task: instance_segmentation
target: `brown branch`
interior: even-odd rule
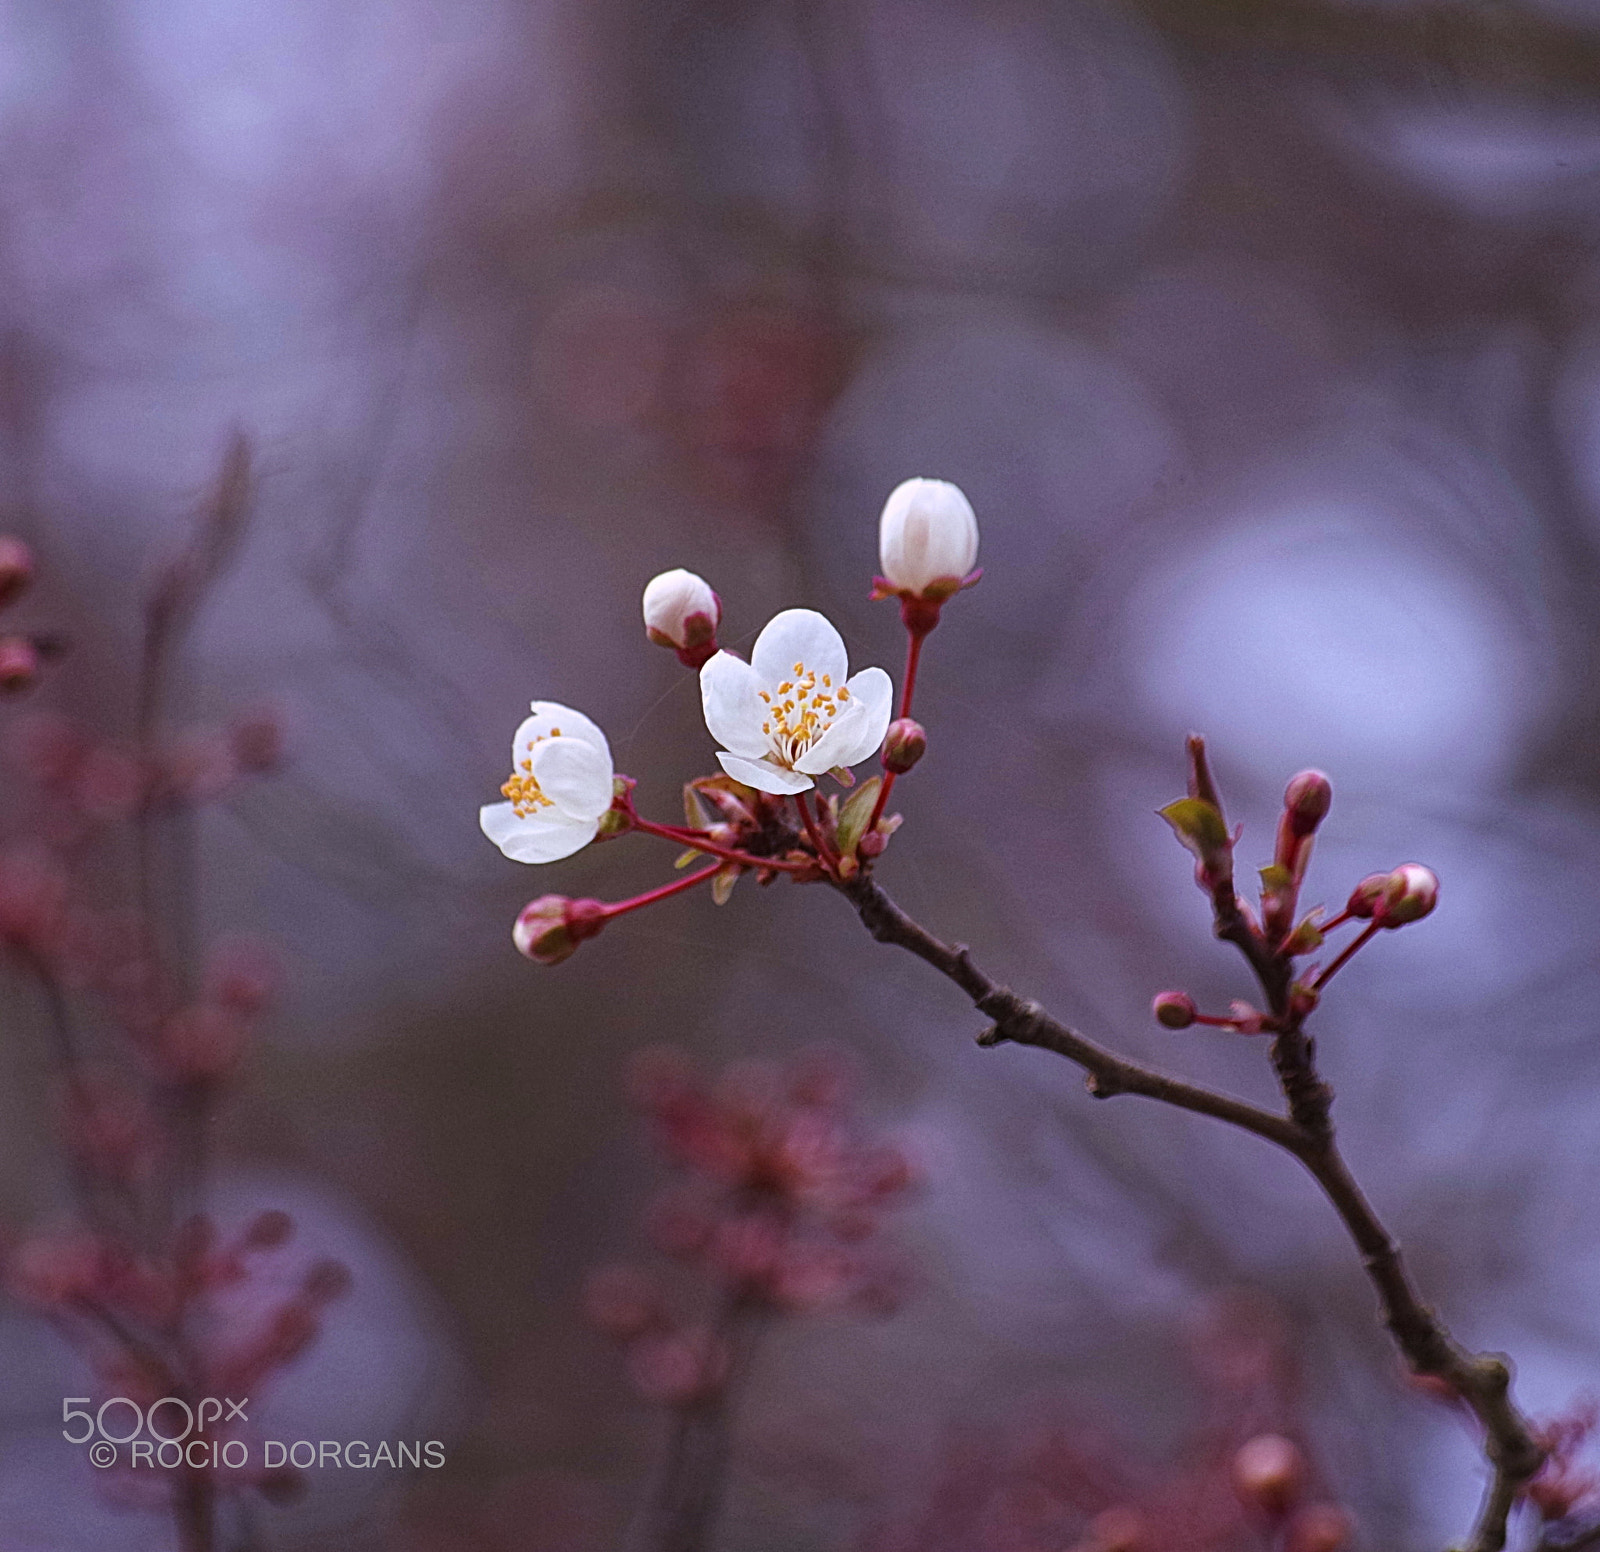
[[[1540,1469],[1546,1453],[1509,1394],[1510,1365],[1502,1355],[1471,1353],[1458,1343],[1414,1288],[1398,1247],[1359,1188],[1337,1148],[1331,1120],[1331,1092],[1316,1073],[1313,1042],[1288,1015],[1289,976],[1273,963],[1263,981],[1271,1002],[1280,1003],[1285,1027],[1274,1042],[1274,1063],[1292,1111],[1287,1116],[1162,1073],[1107,1050],[984,974],[965,947],[946,945],[913,920],[867,875],[837,886],[875,939],[907,949],[955,983],[994,1023],[977,1037],[986,1047],[1010,1041],[1051,1050],[1084,1068],[1093,1095],[1138,1094],[1181,1109],[1214,1117],[1273,1142],[1300,1161],[1322,1189],[1362,1255],[1364,1268],[1378,1295],[1385,1325],[1413,1372],[1442,1380],[1459,1396],[1484,1428],[1483,1450],[1494,1474],[1465,1552],[1502,1552],[1507,1519],[1522,1486]],[[1228,883],[1229,909],[1219,909],[1218,934],[1236,941],[1235,930],[1249,933],[1251,964],[1269,959]]]

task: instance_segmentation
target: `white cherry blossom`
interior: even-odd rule
[[[507,801],[482,806],[479,821],[484,834],[512,860],[528,863],[551,862],[574,854],[593,839],[613,800],[614,769],[609,745],[602,730],[582,713],[554,702],[534,701],[530,716],[518,727],[512,743],[512,775],[500,788]]]
[[[798,794],[813,787],[815,777],[833,768],[848,768],[870,757],[881,747],[891,712],[893,686],[882,668],[868,668],[849,678],[845,643],[829,620],[815,611],[792,608],[775,616],[756,639],[749,664],[723,650],[701,668],[702,699],[707,727],[723,748],[718,757],[726,773],[747,785],[774,794]]]
[[[978,548],[978,527],[973,508],[963,492],[955,485],[938,479],[914,478],[901,483],[890,495],[881,514],[879,536],[880,564],[883,577],[896,592],[918,597],[945,598],[956,592],[975,565]]]

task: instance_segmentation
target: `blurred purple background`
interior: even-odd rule
[[[866,1109],[921,1157],[926,1183],[898,1231],[921,1268],[915,1295],[891,1320],[799,1322],[774,1335],[741,1405],[725,1552],[833,1552],[922,1501],[952,1433],[1020,1426],[1041,1407],[1098,1419],[1156,1457],[1192,1405],[1172,1359],[1184,1321],[1239,1286],[1270,1298],[1295,1333],[1315,1451],[1371,1549],[1438,1548],[1468,1521],[1481,1470],[1465,1429],[1400,1383],[1355,1258],[1308,1181],[1254,1140],[1131,1100],[1093,1107],[1072,1070],[1037,1051],[974,1049],[975,1018],[948,986],[869,941],[840,901],[783,884],[634,915],[554,972],[521,962],[508,941],[515,910],[542,891],[622,897],[668,877],[672,850],[640,836],[537,871],[505,862],[476,829],[530,697],[578,704],[605,726],[647,813],[675,819],[678,784],[714,764],[692,676],[642,638],[637,595],[651,573],[684,564],[712,580],[737,649],[781,606],[820,607],[844,630],[854,663],[901,667],[893,606],[867,604],[881,501],[909,474],[956,480],[979,511],[985,576],[928,644],[919,708],[931,754],[895,795],[907,821],[880,874],[916,915],[1079,1025],[1129,1052],[1265,1099],[1271,1076],[1255,1043],[1154,1025],[1150,994],[1183,985],[1212,1007],[1247,991],[1154,808],[1182,791],[1181,735],[1204,731],[1252,860],[1266,861],[1281,782],[1315,763],[1336,787],[1307,898],[1335,904],[1360,874],[1418,858],[1444,880],[1438,915],[1365,953],[1316,1018],[1351,1160],[1463,1341],[1511,1351],[1537,1413],[1600,1383],[1597,1223],[1600,649],[1600,11],[1588,0],[1410,4],[1403,0],[846,0],[694,5],[678,0],[15,1],[0,16],[0,503],[46,573],[33,608],[77,643],[42,698],[113,730],[126,724],[141,584],[176,546],[231,427],[254,438],[262,480],[249,543],[198,625],[186,693],[197,718],[266,699],[287,709],[290,768],[205,818],[205,921],[280,944],[289,992],[220,1127],[226,1201],[283,1203],[356,1271],[356,1294],[269,1403],[282,1423],[450,1439],[450,1466],[426,1482],[318,1480],[304,1505],[264,1515],[263,1546],[552,1552],[618,1546],[660,1450],[662,1423],[578,1314],[584,1272],[637,1246],[654,1170],[621,1096],[626,1056],[666,1038],[715,1066],[830,1040],[859,1054]],[[0,1548],[165,1548],[160,1518],[112,1513],[52,1430],[74,1360],[19,1311],[0,1320]],[[25,998],[0,1049],[0,1207],[27,1223],[60,1197]]]

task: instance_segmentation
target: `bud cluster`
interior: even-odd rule
[[[899,1299],[901,1276],[894,1262],[869,1250],[884,1211],[904,1197],[913,1174],[898,1149],[859,1141],[851,1122],[845,1073],[836,1062],[814,1056],[784,1069],[754,1065],[731,1069],[714,1087],[701,1084],[676,1052],[648,1052],[634,1064],[632,1098],[650,1125],[658,1151],[682,1178],[654,1201],[646,1218],[656,1250],[696,1273],[721,1309],[791,1316],[832,1308],[887,1312]],[[673,1317],[663,1280],[630,1266],[597,1271],[586,1287],[586,1310],[591,1323],[628,1349],[630,1373],[641,1392],[658,1401],[684,1405],[718,1386],[727,1371],[727,1333]]]
[[[1299,902],[1317,830],[1331,809],[1332,789],[1326,776],[1312,769],[1297,774],[1287,785],[1277,829],[1273,861],[1260,870],[1259,914],[1234,892],[1234,851],[1239,835],[1229,830],[1201,740],[1191,737],[1189,795],[1158,811],[1196,861],[1196,882],[1214,904],[1218,933],[1239,943],[1269,989],[1277,988],[1266,1011],[1236,999],[1226,1016],[1204,1015],[1185,991],[1164,991],[1154,998],[1151,1011],[1164,1027],[1177,1030],[1199,1024],[1249,1034],[1281,1034],[1294,1029],[1316,1007],[1326,982],[1381,928],[1395,929],[1428,916],[1437,904],[1438,878],[1425,866],[1412,862],[1360,881],[1341,915],[1327,921],[1319,907],[1300,917]],[[1354,919],[1370,924],[1323,969],[1314,964],[1297,973],[1293,962],[1323,947],[1328,933]]]
[[[64,1329],[94,1368],[107,1393],[125,1396],[144,1409],[166,1396],[192,1393],[246,1397],[297,1357],[319,1336],[326,1308],[349,1288],[349,1273],[338,1261],[297,1259],[286,1250],[295,1228],[287,1213],[260,1212],[225,1241],[208,1218],[194,1217],[176,1228],[164,1253],[152,1253],[118,1234],[80,1229],[31,1235],[9,1249],[0,1267],[5,1289]],[[221,1439],[231,1432],[226,1420],[210,1424],[207,1432]],[[282,1488],[282,1481],[252,1480],[254,1486]]]

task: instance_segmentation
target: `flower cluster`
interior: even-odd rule
[[[657,1250],[694,1272],[714,1313],[698,1324],[673,1317],[664,1281],[630,1266],[608,1267],[591,1276],[585,1292],[590,1322],[627,1348],[630,1375],[641,1393],[660,1402],[686,1405],[720,1386],[728,1376],[733,1326],[751,1319],[847,1309],[884,1313],[896,1306],[902,1279],[898,1266],[871,1248],[883,1211],[902,1200],[912,1180],[910,1165],[897,1148],[860,1141],[850,1121],[846,1075],[837,1062],[813,1056],[785,1070],[754,1065],[733,1068],[712,1088],[698,1082],[685,1062],[671,1051],[642,1055],[634,1069],[633,1091],[662,1155],[682,1178],[650,1206],[646,1227]]]
[[[897,712],[894,685],[886,671],[873,666],[851,673],[844,640],[824,615],[805,607],[781,611],[757,636],[748,660],[718,646],[722,601],[704,579],[681,568],[658,575],[644,587],[642,610],[647,637],[699,672],[703,714],[723,774],[697,777],[685,786],[686,825],[649,820],[635,807],[633,778],[617,774],[605,734],[587,715],[554,702],[536,701],[512,740],[511,773],[500,789],[503,800],[480,809],[480,827],[508,858],[529,864],[565,859],[595,840],[637,831],[672,841],[709,864],[692,875],[628,900],[608,902],[549,894],[532,901],[519,917],[512,936],[520,952],[539,963],[558,964],[615,917],[710,881],[719,904],[746,871],[766,884],[785,874],[798,881],[848,881],[879,857],[900,820],[884,811],[895,780],[913,769],[927,750],[927,733],[910,715],[921,646],[953,594],[976,581],[977,523],[962,491],[943,481],[913,478],[891,493],[879,523],[880,566],[873,597],[898,597],[907,634],[907,664]],[[883,773],[857,785],[854,768],[880,753]],[[825,777],[841,790],[818,790]]]
[[[1202,1014],[1188,992],[1166,990],[1153,998],[1153,1012],[1160,1023],[1174,1031],[1198,1024],[1249,1034],[1281,1035],[1314,1008],[1329,980],[1381,930],[1393,930],[1428,916],[1437,904],[1439,881],[1429,868],[1413,862],[1361,879],[1341,912],[1326,920],[1321,906],[1299,916],[1299,897],[1311,856],[1316,831],[1331,809],[1332,787],[1326,776],[1314,769],[1298,773],[1286,788],[1272,863],[1260,869],[1259,912],[1234,893],[1234,850],[1239,833],[1229,831],[1198,740],[1191,740],[1192,771],[1189,795],[1166,806],[1159,812],[1196,860],[1196,882],[1217,908],[1219,927],[1237,938],[1257,963],[1281,965],[1290,975],[1281,1007],[1263,1011],[1240,999],[1233,1002],[1226,1017]],[[1314,961],[1302,969],[1293,963],[1321,948],[1330,932],[1357,920],[1367,924],[1324,968]]]
[[[222,1444],[238,1427],[228,1417],[211,1417],[198,1405],[204,1397],[252,1397],[272,1374],[296,1358],[318,1336],[324,1307],[345,1292],[349,1277],[341,1263],[315,1260],[286,1281],[277,1263],[294,1230],[288,1214],[267,1210],[224,1242],[208,1219],[198,1216],[181,1225],[158,1253],[142,1249],[115,1233],[76,1229],[31,1235],[10,1249],[3,1261],[5,1287],[59,1328],[94,1367],[104,1393],[127,1397],[143,1410],[167,1396],[183,1401],[197,1420],[197,1435]],[[231,1487],[250,1486],[279,1497],[298,1486],[293,1471],[246,1467],[220,1473]],[[152,1474],[170,1495],[188,1472],[183,1466]],[[206,1467],[214,1479],[221,1468]]]
[[[239,943],[194,952],[192,825],[170,823],[280,761],[283,738],[277,717],[257,712],[220,727],[181,729],[167,725],[168,679],[186,629],[237,542],[249,504],[249,448],[236,441],[190,544],[159,575],[144,605],[145,635],[132,729],[109,737],[45,713],[23,719],[8,730],[5,752],[19,788],[0,847],[0,958],[30,990],[29,1002],[42,1013],[74,1216],[66,1228],[5,1235],[0,1277],[9,1291],[48,1317],[83,1352],[110,1392],[144,1405],[171,1396],[193,1409],[207,1396],[244,1396],[316,1338],[324,1305],[342,1291],[347,1274],[331,1262],[284,1267],[292,1226],[284,1213],[264,1212],[228,1240],[205,1217],[207,1132],[223,1085],[238,1069],[273,990],[274,972],[263,954]],[[139,1473],[172,1509],[186,1547],[211,1547],[217,1496],[250,1485],[269,1492],[288,1486],[283,1476],[252,1477],[184,1466]],[[0,607],[18,595],[32,574],[25,550],[0,539]],[[121,856],[132,863],[125,878],[107,863]]]

